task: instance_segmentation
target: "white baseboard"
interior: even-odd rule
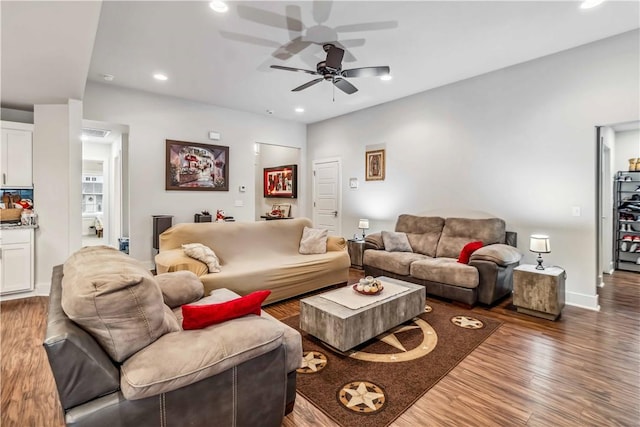
[[[600,311],[600,307],[598,301],[598,295],[589,295],[572,292],[565,292],[565,304],[568,305],[582,308],[596,311]]]
[[[35,289],[31,291],[21,292],[5,295],[0,296],[0,301],[6,301],[18,299],[27,298],[38,296],[49,296],[50,292],[50,283],[46,282],[44,283],[36,284]]]

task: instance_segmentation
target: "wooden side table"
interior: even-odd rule
[[[365,242],[364,240],[351,239],[347,241],[348,245],[348,252],[350,257],[351,263],[351,267],[357,268],[359,269],[363,269],[363,254],[364,250]]]
[[[534,265],[520,265],[514,269],[513,278],[513,303],[519,312],[551,320],[555,320],[560,317],[562,309],[565,304],[565,284],[566,274],[565,270],[559,267],[547,267],[543,270],[537,270]]]

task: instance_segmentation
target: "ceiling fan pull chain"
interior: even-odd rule
[[[335,76],[333,76],[332,79],[332,101],[335,102]]]

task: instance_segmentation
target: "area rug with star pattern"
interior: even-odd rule
[[[299,329],[299,316],[292,316],[282,321],[302,333],[303,359],[297,377],[297,391],[341,426],[387,426],[398,417],[494,332],[501,326],[500,321],[478,315],[470,310],[438,302],[428,301],[424,313],[401,325],[347,352],[341,352]]]

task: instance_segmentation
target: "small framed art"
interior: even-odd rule
[[[385,180],[385,149],[369,151],[366,152],[365,166],[366,168],[365,174],[365,178],[367,181],[378,180]]]
[[[287,165],[285,166],[281,166],[268,168],[264,168],[263,185],[263,194],[265,198],[297,198],[297,165]]]

